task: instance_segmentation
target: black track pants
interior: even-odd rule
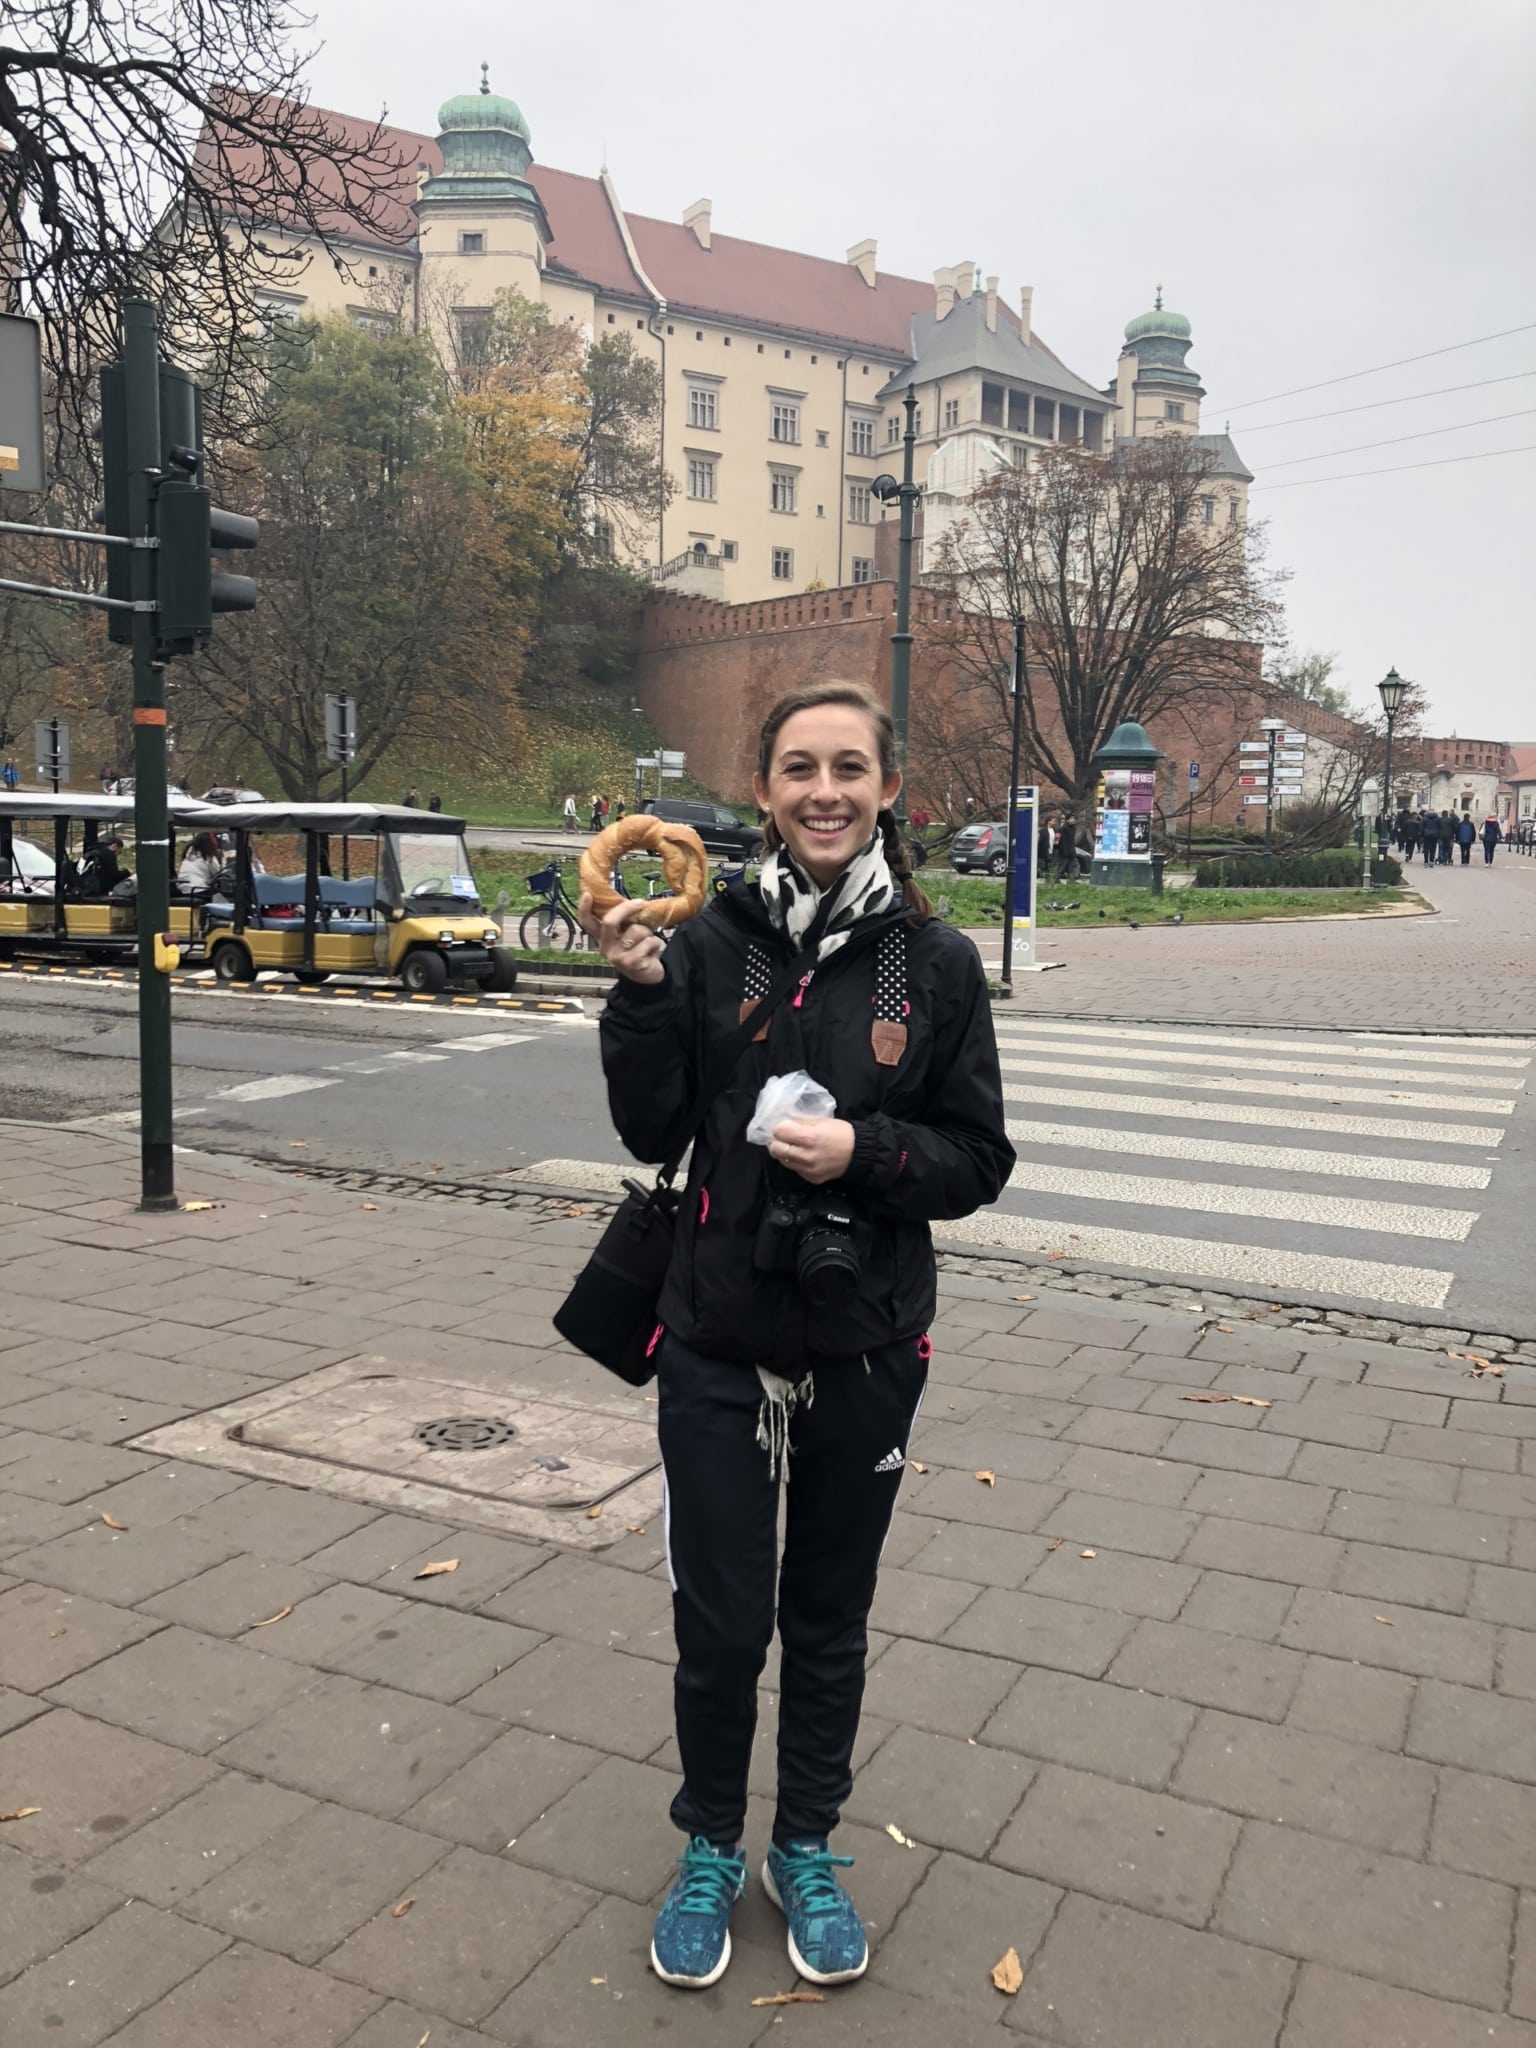
[[[763,1390],[752,1367],[708,1360],[668,1335],[659,1352],[659,1435],[666,1476],[666,1520],[678,1655],[674,1701],[684,1780],[670,1813],[683,1832],[723,1844],[740,1842],[746,1813],[749,1760],[756,1725],[757,1687],[774,1631],[776,1566],[781,1653],[776,1840],[830,1834],[851,1788],[851,1761],[864,1688],[867,1622],[881,1553],[900,1485],[909,1433],[927,1380],[927,1339],[914,1339],[859,1358],[816,1365],[813,1401],[797,1405],[790,1419],[784,1556],[776,1560],[779,1485],[757,1436]]]

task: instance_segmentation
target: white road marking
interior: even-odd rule
[[[391,1051],[383,1055],[384,1059],[399,1063],[419,1064],[426,1063],[444,1063],[447,1058],[447,1054],[412,1049]]]
[[[1477,1219],[1477,1212],[1404,1203],[1370,1201],[1237,1184],[1191,1182],[1150,1175],[1099,1173],[1044,1162],[1024,1161],[1010,1175],[1009,1189],[1163,1209],[1194,1210],[1463,1242]]]
[[[1342,1056],[1336,1061],[1235,1058],[1229,1053],[1199,1049],[1178,1050],[1167,1047],[1067,1045],[1045,1038],[999,1033],[999,1050],[1015,1053],[1031,1052],[1048,1059],[1058,1059],[1069,1053],[1077,1059],[1107,1060],[1114,1059],[1159,1062],[1171,1066],[1213,1068],[1227,1075],[1258,1074],[1292,1074],[1324,1079],[1357,1079],[1384,1084],[1396,1081],[1452,1089],[1498,1086],[1524,1092],[1525,1078],[1509,1074],[1442,1072],[1405,1068],[1380,1069],[1346,1062]]]
[[[338,1085],[337,1080],[312,1074],[281,1074],[264,1077],[215,1092],[216,1099],[247,1102],[275,1099]]]
[[[1322,1055],[1332,1059],[1402,1059],[1409,1053],[1420,1064],[1524,1069],[1531,1065],[1530,1056],[1511,1052],[1450,1052],[1420,1049],[1417,1041],[1395,1041],[1383,1044],[1251,1036],[1055,1021],[999,1011],[993,1014],[998,1040],[1017,1035],[1063,1037],[1078,1043],[1090,1039],[1102,1039],[1118,1046],[1129,1040],[1196,1050],[1209,1047]],[[1530,1043],[1511,1039],[1510,1046]]]
[[[1512,1099],[1474,1096],[1459,1097],[1409,1091],[1350,1087],[1330,1080],[1294,1082],[1226,1075],[1200,1075],[1166,1070],[1084,1064],[1073,1061],[1018,1060],[1005,1058],[1000,1063],[1004,1073],[1028,1073],[1044,1077],[1073,1077],[1097,1080],[1125,1080],[1141,1085],[1162,1085],[1242,1095],[1257,1094],[1297,1099],[1322,1097],[1334,1102],[1394,1104],[1410,1108],[1471,1111],[1510,1116],[1516,1107]]]
[[[1044,1252],[1065,1252],[1068,1258],[1116,1267],[1240,1282],[1246,1287],[1321,1293],[1430,1308],[1443,1306],[1454,1276],[1451,1272],[1371,1261],[1289,1252],[1253,1245],[1068,1225],[993,1209],[961,1222],[935,1223],[936,1240]]]
[[[585,1191],[622,1193],[625,1178],[634,1178],[646,1186],[655,1171],[635,1164],[616,1165],[600,1162],[556,1158],[543,1160],[528,1166],[510,1171],[503,1177],[512,1182],[574,1188]]]
[[[1431,1161],[1276,1145],[1250,1144],[1219,1139],[1130,1130],[1124,1127],[1021,1120],[1007,1122],[1007,1136],[1021,1143],[1048,1145],[1059,1151],[1072,1148],[1126,1155],[1181,1159],[1258,1168],[1279,1173],[1307,1173],[1445,1188],[1484,1189],[1493,1178],[1488,1168],[1439,1160]]]
[[[1505,1132],[1499,1126],[1421,1121],[1409,1118],[1377,1117],[1254,1104],[1203,1103],[1168,1097],[1131,1095],[1004,1082],[1003,1094],[1007,1100],[1055,1107],[1099,1111],[1118,1119],[1130,1115],[1219,1123],[1228,1127],[1264,1127],[1437,1144],[1498,1147]]]
[[[524,1031],[479,1033],[461,1038],[432,1042],[440,1051],[453,1052],[467,1051],[478,1052],[531,1041],[536,1034]]]

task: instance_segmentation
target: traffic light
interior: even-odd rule
[[[215,507],[203,482],[202,395],[195,377],[163,361],[159,366],[160,470],[152,491],[152,514],[158,547],[154,550],[157,650],[161,658],[192,653],[211,635],[214,613],[253,610],[257,587],[250,577],[213,572],[212,553],[254,547],[260,534],[257,520]],[[126,533],[129,514],[126,416],[122,365],[110,365],[101,374],[105,528],[110,533]],[[132,598],[130,549],[107,547],[107,595],[114,598]],[[114,610],[108,614],[110,638],[123,644],[132,640],[131,614]]]

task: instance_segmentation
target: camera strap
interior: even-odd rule
[[[890,925],[880,936],[876,950],[871,1043],[877,1065],[898,1066],[908,1042],[907,926],[904,920]],[[767,1019],[760,1002],[772,984],[772,962],[766,950],[755,941],[749,945],[744,976],[743,1020],[751,1013],[760,1021],[754,1037],[766,1037]]]

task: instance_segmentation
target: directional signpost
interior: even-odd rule
[[[71,779],[71,734],[69,725],[56,717],[35,723],[37,781],[50,783],[54,794]]]

